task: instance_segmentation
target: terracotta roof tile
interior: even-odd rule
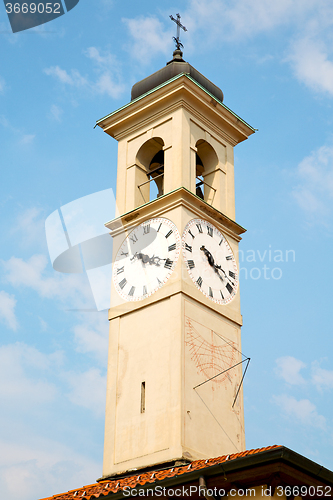
[[[163,470],[144,472],[140,475],[136,474],[123,478],[115,478],[84,486],[80,488],[42,499],[43,500],[77,500],[82,497],[86,500],[101,499],[111,493],[116,493],[122,490],[126,487],[134,488],[138,485],[144,486],[146,484],[151,484],[164,479],[174,477],[212,466],[223,462],[271,450],[281,447],[277,445],[256,449],[248,450],[240,453],[232,454],[206,460],[197,460],[192,462],[188,465],[173,467]]]

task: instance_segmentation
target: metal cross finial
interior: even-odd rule
[[[181,28],[185,31],[187,31],[187,28],[181,24],[180,19],[181,17],[179,13],[176,14],[177,18],[178,19],[174,18],[172,15],[169,16],[171,20],[175,22],[177,26],[177,36],[172,38],[176,42],[176,47],[179,51],[182,46],[183,49],[183,45],[180,41],[180,28]]]

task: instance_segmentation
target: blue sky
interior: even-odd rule
[[[333,470],[333,404],[332,326],[333,148],[333,6],[331,0],[233,0],[184,1],[163,3],[102,0],[83,0],[67,14],[43,26],[12,35],[4,6],[0,4],[0,158],[1,162],[0,347],[0,491],[8,500],[40,498],[94,482],[102,473],[106,362],[108,324],[107,313],[94,311],[94,298],[86,274],[64,274],[53,271],[45,238],[45,220],[52,213],[72,201],[106,189],[115,189],[117,142],[93,126],[97,120],[128,102],[132,84],[164,66],[172,57],[174,27],[168,16],[180,12],[188,31],[180,37],[185,45],[184,58],[223,90],[226,105],[259,131],[235,149],[236,221],[248,229],[241,243],[241,294],[243,318],[242,351],[252,359],[245,380],[245,411],[247,448],[282,444]],[[105,212],[105,223],[113,215]]]

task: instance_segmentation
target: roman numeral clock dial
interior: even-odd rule
[[[199,219],[194,219],[189,222],[185,228],[182,239],[182,245],[184,261],[186,262],[189,275],[196,286],[204,295],[214,302],[220,304],[226,304],[233,300],[237,292],[238,286],[238,273],[236,261],[229,244],[226,239],[218,229],[209,222]]]
[[[141,300],[151,295],[164,285],[171,275],[177,263],[179,257],[181,245],[181,239],[177,228],[173,222],[164,218],[155,218],[146,221],[132,230],[124,240],[119,249],[116,256],[113,269],[113,279],[116,290],[123,299],[129,301],[136,301]]]

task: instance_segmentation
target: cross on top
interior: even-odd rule
[[[180,28],[182,28],[186,33],[187,29],[187,28],[181,24],[180,19],[181,17],[179,13],[176,14],[177,18],[178,19],[175,18],[171,15],[169,16],[171,20],[175,22],[177,26],[177,36],[172,38],[175,41],[177,50],[181,50],[180,49],[181,46],[183,49],[183,45],[180,41]]]

